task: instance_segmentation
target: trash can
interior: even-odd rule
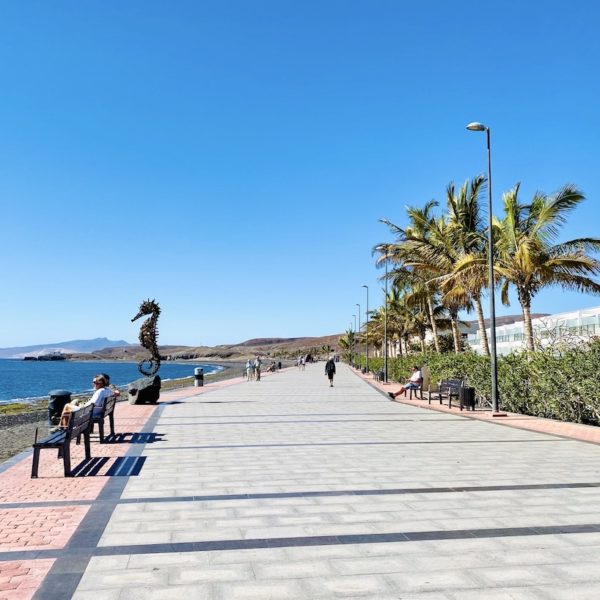
[[[194,382],[195,387],[202,387],[204,382],[204,377],[203,368],[197,367],[194,369],[194,373],[195,383]]]
[[[53,390],[49,392],[50,398],[48,404],[48,417],[49,427],[58,425],[64,408],[71,400],[71,392],[66,390]]]
[[[475,409],[475,387],[464,386],[461,388],[460,403],[460,411],[465,407],[474,411]]]

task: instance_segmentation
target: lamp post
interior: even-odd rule
[[[491,355],[492,411],[494,415],[499,414],[498,395],[497,368],[496,335],[495,298],[494,267],[494,251],[492,225],[492,190],[490,128],[483,124],[478,122],[473,122],[466,125],[467,130],[480,132],[485,130],[487,139],[488,179],[488,267],[490,307],[490,334],[491,340],[490,351]]]
[[[358,333],[360,333],[361,328],[360,315],[361,313],[360,304],[357,303],[356,305],[358,308],[358,313],[357,311],[358,319]],[[360,350],[359,351],[360,353]]]
[[[368,345],[368,333],[369,311],[369,290],[368,286],[363,284],[362,287],[366,288],[366,324],[365,322],[366,328],[366,372],[369,373],[368,358],[369,357],[368,350],[369,346]]]
[[[357,315],[353,314],[354,322],[354,330],[352,338],[351,348],[350,353],[351,351],[351,365],[354,366],[354,350],[356,331],[356,316]],[[352,329],[352,325],[351,323],[351,327]]]
[[[388,273],[387,256],[387,252],[388,248],[386,246],[385,273],[385,291],[384,314],[384,383],[388,383],[388,351],[387,328],[387,318],[388,296]]]

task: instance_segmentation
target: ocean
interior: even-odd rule
[[[17,359],[0,359],[0,405],[18,401],[25,401],[47,396],[50,391],[56,389],[64,389],[73,393],[92,392],[91,378],[96,374],[105,372],[110,376],[112,385],[122,386],[142,377],[138,370],[137,362],[110,361],[25,361]],[[205,375],[215,371],[222,370],[221,366],[202,363],[183,363],[163,362],[158,373],[163,380],[178,379],[194,375],[194,367],[203,367]]]

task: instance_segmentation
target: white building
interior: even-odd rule
[[[546,346],[561,343],[575,344],[595,336],[600,336],[600,306],[586,309],[541,317],[532,320],[534,338],[539,345]],[[522,319],[513,323],[496,326],[496,347],[498,355],[505,355],[524,348],[524,329]],[[482,354],[480,343],[479,332],[468,334],[467,340],[472,349],[477,353]],[[490,333],[489,327],[486,331],[489,339]]]

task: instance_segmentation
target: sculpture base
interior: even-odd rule
[[[161,381],[160,376],[156,375],[149,377],[145,377],[135,381],[129,385],[128,394],[129,403],[133,405],[138,404],[155,404],[158,400],[160,395]]]

